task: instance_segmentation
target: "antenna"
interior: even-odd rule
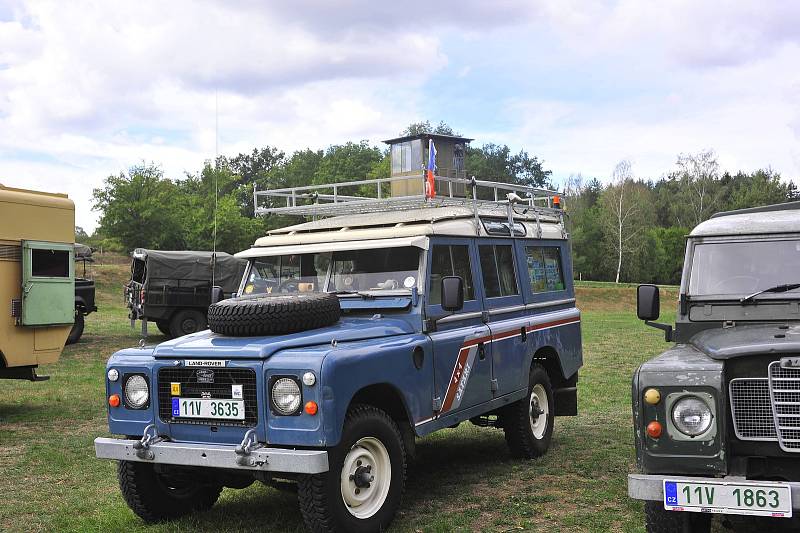
[[[219,125],[218,102],[218,89],[215,88],[215,141],[214,176],[214,202],[212,252],[212,291],[215,284],[216,256],[217,224],[218,192],[218,174],[219,170],[218,166],[219,150]]]

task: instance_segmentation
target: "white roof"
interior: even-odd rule
[[[298,254],[330,252],[348,250],[362,250],[407,247],[411,246],[423,249],[428,249],[428,237],[403,237],[390,239],[377,239],[353,241],[347,240],[295,245],[253,247],[235,254],[236,258],[248,258]]]
[[[689,235],[693,237],[736,235],[751,235],[781,233],[800,233],[800,209],[789,209],[777,211],[749,212],[716,217],[703,222],[694,228]]]

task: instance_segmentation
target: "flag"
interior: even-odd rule
[[[436,195],[435,186],[435,177],[436,165],[435,161],[436,155],[436,151],[433,139],[429,140],[428,160],[426,168],[426,173],[425,192],[426,198],[432,198]]]

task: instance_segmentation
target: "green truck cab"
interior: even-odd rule
[[[9,188],[0,185],[0,304],[3,310],[0,320],[0,378],[25,379],[36,381],[48,378],[35,374],[38,365],[54,363],[58,360],[73,323],[75,315],[74,204],[64,195]]]
[[[666,339],[676,344],[636,369],[631,388],[638,471],[628,476],[628,496],[645,501],[646,523],[648,533],[675,531],[708,532],[716,515],[724,523],[744,532],[756,530],[755,521],[767,521],[766,527],[788,526],[797,531],[800,506],[800,202],[720,213],[694,228],[688,238],[674,326],[655,322],[659,316],[659,288],[646,284],[638,288],[637,313],[647,324],[664,330]]]

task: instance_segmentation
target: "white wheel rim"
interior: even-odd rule
[[[542,439],[546,433],[549,414],[549,404],[546,392],[544,388],[541,384],[535,384],[531,393],[529,411],[531,428],[533,435],[536,439]]]
[[[360,519],[366,519],[377,513],[386,501],[391,483],[391,463],[388,451],[381,441],[373,437],[364,437],[356,442],[345,457],[340,478],[340,482],[342,497],[348,511],[354,516]]]

